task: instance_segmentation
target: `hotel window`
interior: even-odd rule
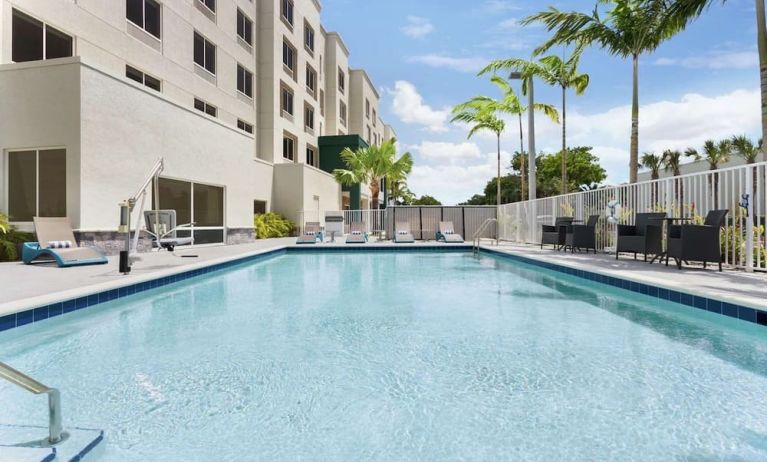
[[[346,122],[347,110],[346,104],[342,101],[340,101],[339,110],[339,117],[342,124],[342,125],[346,126]]]
[[[199,110],[216,118],[217,114],[217,108],[214,106],[202,100],[195,98],[194,101],[194,105],[195,109]]]
[[[313,28],[306,22],[304,24],[304,44],[306,49],[312,54],[313,54],[315,47],[315,33]]]
[[[320,89],[319,95],[320,112],[321,116],[324,116],[325,110],[325,97],[324,90]]]
[[[216,9],[216,0],[197,0],[212,12],[215,13]]]
[[[66,149],[47,149],[39,150],[12,151],[8,153],[8,214],[13,222],[31,222],[34,216],[45,217],[60,217],[67,216],[66,203]]]
[[[306,164],[314,167],[319,169],[319,157],[317,154],[317,149],[312,146],[307,145],[306,150]]]
[[[338,87],[342,95],[345,91],[345,74],[339,67],[338,72]]]
[[[126,18],[131,22],[148,33],[159,39],[161,38],[161,13],[160,4],[153,0],[126,0]]]
[[[162,210],[175,210],[177,223],[194,223],[193,229],[184,229],[176,231],[177,237],[191,237],[193,232],[194,244],[220,243],[224,241],[224,199],[225,191],[223,187],[166,178],[158,178],[159,194],[155,196],[153,184],[153,197],[159,197],[158,208]]]
[[[194,62],[211,73],[215,75],[216,71],[216,47],[210,42],[197,32],[194,32]]]
[[[281,87],[281,111],[283,116],[287,115],[290,117],[292,117],[294,113],[293,107],[294,103],[294,95],[292,90],[283,84]]]
[[[307,63],[306,70],[306,87],[309,94],[316,98],[317,76],[316,72]]]
[[[373,118],[372,122],[374,127],[376,126],[377,122],[377,113],[375,109],[373,109],[372,114],[373,114]]]
[[[294,47],[283,38],[283,56],[282,60],[285,70],[295,79],[296,57],[296,51]]]
[[[12,16],[12,62],[22,62],[69,57],[73,55],[73,41],[72,37],[48,25],[14,9]]]
[[[283,136],[283,158],[287,159],[291,161],[295,161],[295,155],[296,141],[294,137],[286,132]]]
[[[250,98],[254,97],[253,96],[253,74],[242,66],[243,65],[237,64],[237,90]]]
[[[281,0],[281,16],[284,21],[292,28],[294,21],[294,7],[293,0]]]
[[[237,124],[238,128],[248,133],[253,134],[253,125],[250,124],[240,119],[238,119]]]
[[[253,45],[252,35],[253,23],[242,11],[238,9],[237,12],[237,35],[244,41],[249,45]]]
[[[254,214],[263,214],[267,212],[267,203],[266,201],[254,200]]]
[[[156,78],[144,73],[141,71],[126,64],[126,77],[150,88],[156,91],[161,91],[161,81]]]
[[[365,115],[368,120],[370,117],[370,103],[368,99],[366,97],[365,102]]]
[[[372,136],[371,127],[369,126],[367,126],[367,138],[366,140],[368,144],[371,144]]]
[[[315,125],[314,120],[314,108],[310,105],[306,104],[304,111],[304,124],[306,128],[313,130]]]

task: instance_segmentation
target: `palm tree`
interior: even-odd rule
[[[453,108],[453,117],[450,122],[465,122],[463,123],[473,124],[466,138],[470,138],[479,131],[484,130],[489,131],[495,134],[497,139],[497,148],[496,207],[497,217],[501,202],[501,182],[500,139],[505,127],[505,122],[496,115],[497,112],[496,101],[485,97],[475,97],[468,101]]]
[[[662,166],[662,158],[654,153],[646,152],[640,159],[642,166],[649,169],[651,173],[651,179],[656,181],[659,177],[659,171]],[[658,198],[658,182],[653,183],[651,193],[652,193],[651,202],[656,202]]]
[[[609,54],[632,59],[632,106],[630,152],[630,183],[637,182],[638,165],[638,133],[639,121],[638,68],[640,56],[653,51],[664,41],[668,39],[681,29],[684,24],[676,15],[671,14],[668,0],[599,0],[591,14],[576,12],[564,12],[550,6],[549,10],[530,16],[521,22],[526,25],[535,22],[541,22],[554,34],[550,39],[537,49],[535,53],[542,53],[556,45],[574,43],[580,46],[595,45],[606,50]],[[601,3],[609,3],[613,5],[604,15],[600,14],[599,7]]]
[[[669,150],[664,151],[661,158],[663,166],[665,171],[671,171],[674,177],[679,177],[681,174],[681,168],[682,152],[678,150]],[[683,200],[683,185],[680,178],[675,178],[674,183],[675,184],[676,196],[679,204],[682,204]]]
[[[765,19],[765,4],[764,0],[755,0],[756,25],[757,33],[757,46],[758,50],[761,88],[761,108],[762,138],[759,144],[761,150],[764,154],[764,160],[767,160],[767,118],[767,22]],[[676,16],[679,22],[685,23],[700,16],[716,0],[675,0],[671,6],[671,12]],[[727,0],[721,0],[722,4]]]
[[[341,158],[346,165],[347,169],[336,169],[332,172],[338,182],[347,186],[366,183],[369,185],[371,196],[371,209],[378,209],[381,179],[388,177],[403,178],[412,171],[413,161],[410,153],[405,153],[397,158],[396,145],[396,140],[390,139],[377,146],[373,145],[368,147],[352,150],[346,147],[341,153]]]
[[[500,70],[510,70],[520,72],[522,76],[523,86],[523,94],[527,94],[527,83],[530,78],[538,77],[546,83],[553,86],[559,86],[562,91],[562,154],[561,158],[562,194],[568,193],[567,164],[566,119],[566,95],[568,89],[573,88],[577,96],[583,94],[589,83],[589,75],[578,72],[578,64],[582,51],[582,47],[577,47],[567,60],[555,55],[546,56],[536,61],[530,61],[516,58],[493,61],[480,71],[480,75],[489,72],[496,72]],[[520,131],[521,129],[521,114],[520,116]]]
[[[703,157],[695,148],[688,148],[685,152],[686,156],[695,158],[696,161],[702,158],[708,162],[709,166],[709,170],[713,171],[717,170],[720,164],[726,162],[730,159],[733,148],[730,139],[725,139],[718,142],[709,139],[704,142],[703,149]],[[712,192],[715,207],[718,207],[718,173],[715,172],[709,179],[709,184],[713,185]]]
[[[734,152],[745,159],[748,165],[756,162],[760,153],[760,147],[762,143],[760,139],[758,145],[754,145],[750,139],[745,135],[737,135],[732,137],[731,142]]]

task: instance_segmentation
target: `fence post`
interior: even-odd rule
[[[746,236],[746,272],[754,272],[754,230],[753,226],[754,220],[753,209],[754,211],[753,203],[755,199],[752,195],[754,190],[753,179],[754,176],[752,170],[757,167],[751,166],[746,170],[746,193],[749,197],[746,212],[746,224],[745,228]],[[733,225],[733,232],[735,228]]]

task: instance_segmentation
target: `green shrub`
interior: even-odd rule
[[[294,226],[293,222],[276,213],[270,212],[263,214],[256,214],[254,220],[257,239],[261,239],[281,237],[289,237],[293,232]]]
[[[19,232],[10,225],[8,216],[4,214],[0,213],[0,261],[13,261],[18,260],[19,256],[18,249],[21,244],[26,241],[31,241],[34,237],[29,233]]]

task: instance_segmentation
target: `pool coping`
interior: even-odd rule
[[[126,282],[120,280],[107,282],[79,289],[20,300],[9,305],[17,305],[0,318],[0,332],[114,300],[242,264],[265,260],[288,253],[357,253],[362,252],[423,253],[468,252],[472,250],[471,244],[436,244],[396,245],[379,244],[318,246],[310,245],[282,245],[179,267],[175,267],[139,276]],[[757,324],[767,326],[767,310],[735,303],[725,302],[714,298],[704,297],[678,290],[637,281],[622,277],[615,277],[593,269],[587,270],[481,246],[479,252],[525,263],[615,287],[673,302]]]
[[[760,325],[767,326],[767,308],[748,306],[743,304],[726,302],[715,298],[707,297],[656,284],[649,284],[623,277],[616,277],[599,270],[593,269],[586,270],[563,264],[558,264],[543,260],[481,246],[479,252],[520,262],[614,287],[660,299],[677,303],[702,310]]]

